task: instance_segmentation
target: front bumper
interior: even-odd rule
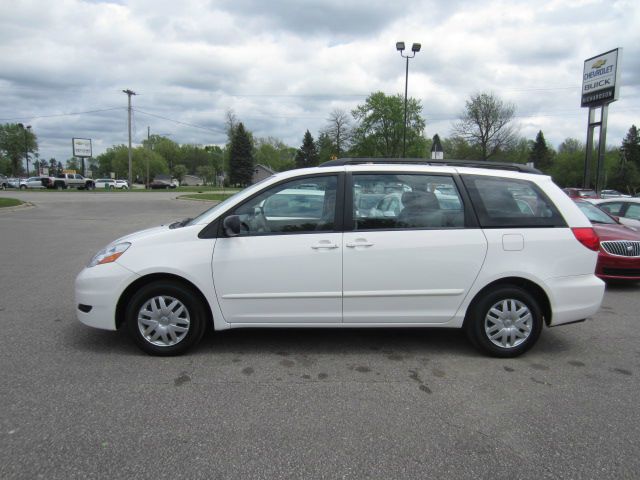
[[[116,330],[116,307],[118,300],[125,288],[138,278],[136,274],[115,262],[83,269],[75,279],[75,307],[78,320],[87,325],[92,327],[109,330]]]
[[[640,280],[640,257],[634,257],[614,256],[601,253],[600,252],[596,269],[596,275],[601,278],[607,280],[624,280],[635,281]]]
[[[592,274],[586,275],[553,278],[546,281],[550,298],[552,311],[553,312],[550,326],[554,326],[574,322],[585,319],[594,315],[599,309],[604,296],[605,288],[604,282]]]

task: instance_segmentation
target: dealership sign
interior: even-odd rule
[[[92,148],[91,139],[74,138],[72,139],[73,151],[73,156],[81,158],[92,157]]]
[[[581,107],[588,107],[597,106],[612,102],[618,99],[620,79],[619,78],[619,63],[622,49],[618,48],[588,59],[584,61],[582,88],[581,103]]]

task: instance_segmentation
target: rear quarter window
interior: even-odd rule
[[[525,180],[496,177],[468,175],[463,175],[462,179],[469,193],[481,227],[486,228],[507,228],[530,227],[536,228],[555,227],[566,227],[566,222],[554,204],[535,183]]]

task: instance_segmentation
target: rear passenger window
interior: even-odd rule
[[[436,229],[451,228],[462,228],[465,224],[463,203],[453,179],[448,176],[420,174],[355,174],[353,178],[353,209],[355,230],[432,228]]]
[[[566,223],[555,206],[545,194],[533,182],[495,177],[463,175],[463,180],[470,195],[481,226],[485,228],[542,227],[565,227]]]
[[[613,202],[609,203],[601,204],[597,205],[597,206],[608,213],[612,215],[620,216],[622,210],[623,204],[619,202]]]
[[[626,217],[638,220],[640,220],[640,205],[634,204],[630,204],[625,215]]]

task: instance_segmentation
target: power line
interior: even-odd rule
[[[48,118],[70,116],[97,113],[115,110],[124,108],[122,107],[111,107],[109,108],[100,109],[78,112],[73,112],[57,114],[53,114],[43,115],[24,117],[4,118],[0,118],[0,121],[7,121],[28,120],[32,120],[44,118]]]
[[[181,125],[187,126],[204,130],[209,131],[215,133],[222,133],[226,132],[221,128],[213,127],[213,128],[181,121],[167,117],[140,110],[141,109],[134,108],[133,110],[139,113],[153,117],[165,120]]]

